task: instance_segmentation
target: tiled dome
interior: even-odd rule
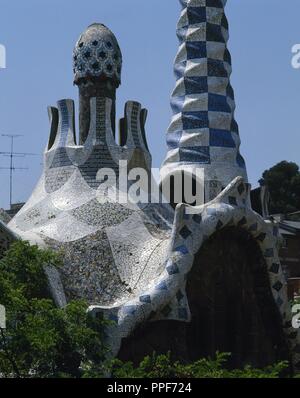
[[[73,54],[74,83],[79,84],[82,79],[96,78],[111,79],[115,84],[117,88],[121,82],[122,55],[116,38],[112,32],[103,24],[95,23],[87,28],[81,35],[75,46]]]

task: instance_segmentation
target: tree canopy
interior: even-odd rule
[[[240,370],[229,371],[226,366],[229,354],[224,354],[217,353],[215,359],[202,359],[192,364],[183,364],[173,361],[169,352],[164,355],[152,355],[147,357],[136,367],[131,362],[123,363],[117,359],[113,360],[107,359],[108,350],[104,343],[104,333],[106,321],[92,317],[87,312],[87,303],[83,301],[72,301],[64,308],[57,308],[52,300],[48,290],[46,277],[43,270],[44,263],[60,266],[60,258],[51,251],[40,250],[37,246],[30,246],[29,243],[20,241],[13,244],[0,261],[0,303],[6,307],[7,321],[5,330],[0,329],[0,378],[103,378],[109,375],[113,378],[266,378],[278,378],[288,368],[288,364],[284,362],[278,363],[265,369],[253,369],[250,365]]]
[[[270,214],[276,214],[281,213],[285,214],[295,212],[300,210],[300,176],[299,167],[296,163],[284,161],[282,161],[263,173],[262,179],[259,181],[261,185],[266,185],[269,190],[271,198],[270,207]]]
[[[47,280],[43,268],[44,264],[60,265],[60,258],[52,252],[40,250],[37,246],[31,246],[25,242],[17,242],[12,245],[0,262],[0,303],[5,306],[7,318],[6,329],[0,332],[0,375],[7,377],[79,377],[84,363],[97,364],[104,359],[106,350],[103,341],[103,330],[104,322],[90,316],[87,312],[87,304],[83,301],[71,301],[65,309],[57,308],[50,296],[47,285]]]

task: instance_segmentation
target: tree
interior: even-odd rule
[[[43,270],[43,265],[47,263],[59,266],[60,258],[49,250],[41,250],[36,246],[31,246],[25,242],[18,242],[13,244],[4,257],[0,262],[0,303],[6,307],[7,317],[7,329],[0,332],[0,375],[7,377],[80,377],[81,373],[81,367],[85,362],[97,364],[104,360],[106,349],[103,343],[104,321],[94,318],[87,313],[87,304],[83,301],[71,301],[65,309],[56,307],[50,296],[47,285],[47,280]]]
[[[173,378],[187,379],[196,378],[270,378],[289,377],[289,373],[288,369],[289,365],[287,362],[280,362],[268,367],[264,369],[257,369],[247,365],[243,369],[229,370],[227,364],[230,354],[217,352],[215,358],[204,358],[190,364],[184,364],[177,361],[174,362],[171,358],[171,354],[161,355],[152,354],[151,356],[147,356],[138,366],[134,366],[131,362],[124,363],[118,360],[112,361],[108,366],[110,370],[111,378]],[[86,377],[99,377],[99,374],[88,371],[83,375]]]
[[[259,181],[261,186],[266,185],[269,189],[271,198],[270,207],[270,213],[273,214],[281,213],[285,214],[294,212],[300,210],[300,176],[299,167],[296,163],[284,161],[282,161],[270,169],[265,171],[263,174],[263,178]]]
[[[0,303],[6,307],[7,315],[7,330],[0,330],[0,377],[31,378],[103,378],[109,375],[114,378],[237,378],[279,378],[288,367],[288,363],[282,362],[264,369],[255,369],[249,366],[241,370],[228,370],[226,365],[229,354],[217,354],[215,359],[203,359],[191,364],[184,364],[172,361],[171,354],[157,356],[155,353],[147,357],[136,367],[131,363],[123,363],[118,360],[106,360],[108,351],[103,342],[106,323],[102,320],[91,317],[87,312],[87,304],[83,301],[71,301],[65,309],[56,307],[49,294],[47,284],[47,280],[43,271],[43,266],[46,262],[59,267],[60,261],[59,256],[48,250],[41,250],[24,242],[17,242],[12,245],[0,262]]]

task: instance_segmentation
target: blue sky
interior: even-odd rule
[[[155,168],[159,167],[166,152],[165,135],[170,119],[169,97],[175,82],[172,70],[173,62],[177,49],[177,40],[175,31],[180,9],[178,0],[84,0],[0,0],[0,42],[7,47],[7,69],[0,71],[0,133],[25,135],[16,140],[16,151],[42,153],[48,138],[49,128],[46,107],[63,98],[74,98],[77,102],[77,90],[72,83],[72,49],[80,33],[92,22],[103,22],[114,32],[119,41],[123,55],[122,85],[118,91],[118,117],[122,115],[124,103],[128,100],[137,100],[150,110],[147,125],[147,134]],[[229,46],[233,61],[232,83],[235,90],[237,107],[236,118],[239,124],[242,143],[241,152],[246,160],[250,182],[255,186],[263,171],[282,159],[300,163],[300,71],[291,67],[291,48],[296,43],[300,43],[300,0],[229,0],[226,8],[230,26],[230,39]],[[19,171],[15,173],[14,201],[23,201],[27,199],[38,180],[41,170],[42,156],[16,159],[16,166],[29,167],[28,171]],[[8,207],[8,173],[0,169],[0,207]],[[9,150],[9,141],[0,135],[0,151]],[[7,166],[8,158],[0,157],[0,166]]]

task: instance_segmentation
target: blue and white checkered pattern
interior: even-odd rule
[[[221,181],[223,186],[227,186],[235,177],[241,176],[247,181],[245,162],[239,152],[240,142],[238,126],[234,118],[235,104],[233,90],[230,83],[231,67],[231,57],[227,48],[228,34],[228,23],[224,11],[226,0],[179,0],[183,8],[178,25],[177,34],[180,42],[180,46],[175,61],[176,86],[171,99],[171,104],[174,114],[167,134],[168,154],[162,169],[162,177],[185,165],[189,167],[193,165],[205,169],[204,178],[208,180],[215,179]]]

